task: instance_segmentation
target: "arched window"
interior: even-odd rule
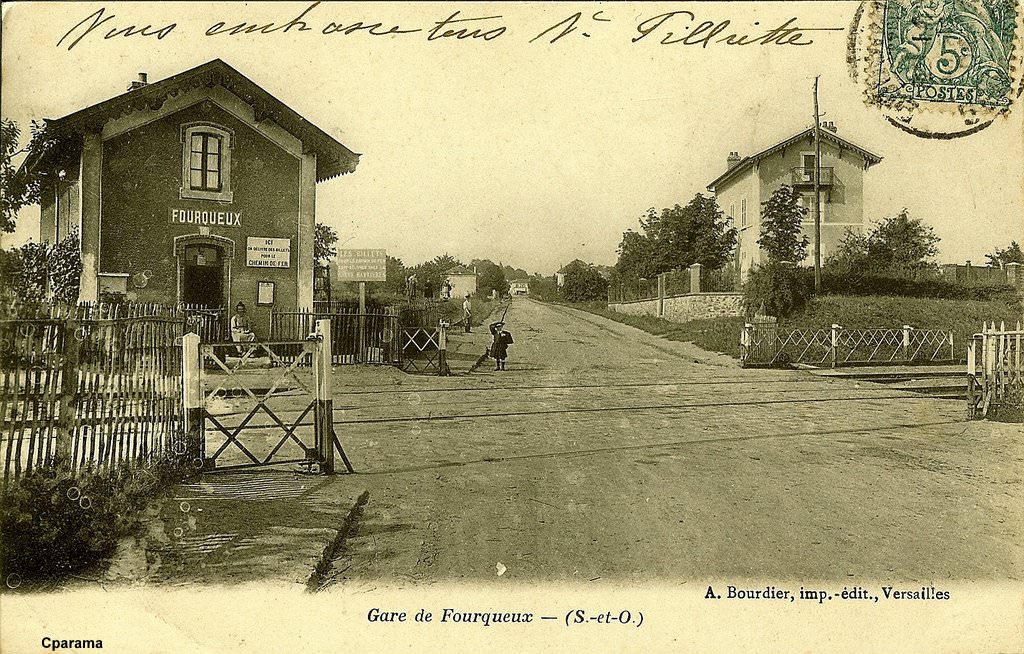
[[[213,125],[204,123],[184,125],[182,129],[183,156],[181,198],[200,199],[228,202],[232,201],[231,180],[231,159],[232,135],[229,130]]]

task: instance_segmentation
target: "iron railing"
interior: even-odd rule
[[[815,167],[794,167],[791,172],[791,184],[797,188],[814,184]],[[821,186],[832,186],[834,177],[832,167],[820,167],[819,182]]]
[[[800,363],[818,367],[835,367],[851,365],[872,365],[919,363],[955,362],[954,332],[950,330],[917,329],[908,325],[895,329],[883,328],[847,329],[837,323],[828,328],[806,329],[781,328],[773,322],[746,323],[740,336],[741,362],[744,367],[767,366],[781,366]]]

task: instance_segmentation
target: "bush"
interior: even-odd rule
[[[563,299],[569,302],[575,302],[598,301],[606,299],[607,295],[608,283],[595,267],[579,262],[573,262],[564,268],[564,281],[560,291]]]
[[[991,284],[963,284],[943,279],[937,275],[898,275],[894,273],[867,273],[835,267],[825,267],[822,272],[822,290],[824,294],[845,295],[874,295],[959,300],[1002,300],[1011,304],[1021,302],[1014,286]],[[801,273],[813,284],[813,271],[805,268]]]
[[[120,538],[134,532],[140,526],[140,515],[148,502],[170,483],[186,479],[190,472],[175,461],[162,459],[152,463],[129,465],[110,472],[80,472],[75,476],[49,468],[37,469],[22,478],[12,481],[3,492],[0,519],[3,537],[0,541],[0,574],[5,580],[13,573],[26,580],[60,577],[76,572],[112,555]]]
[[[813,275],[809,284],[803,271],[791,265],[783,263],[770,262],[751,270],[744,286],[744,304],[748,314],[762,310],[769,315],[780,317],[787,317],[802,310],[812,295],[813,289]]]

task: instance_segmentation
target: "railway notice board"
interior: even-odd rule
[[[336,261],[337,279],[343,282],[351,282],[386,281],[386,249],[343,249],[337,251]]]

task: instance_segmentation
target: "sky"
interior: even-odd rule
[[[940,262],[984,261],[984,253],[1024,238],[1024,121],[1021,107],[973,136],[945,141],[915,137],[888,124],[846,70],[846,33],[857,2],[464,4],[232,3],[25,3],[4,4],[1,114],[27,128],[29,120],[59,117],[123,92],[140,71],[155,81],[219,57],[362,156],[356,172],[317,185],[317,219],[338,229],[341,247],[382,248],[411,265],[446,252],[466,261],[485,258],[548,275],[575,258],[612,265],[624,230],[635,228],[647,208],[684,204],[723,171],[729,151],[751,154],[812,125],[812,80],[819,74],[823,119],[837,123],[839,135],[884,157],[865,177],[865,215],[873,221],[906,209],[931,224],[940,238]],[[809,46],[665,46],[655,41],[669,26],[633,44],[637,24],[669,11],[690,10],[698,20],[731,21],[730,30],[755,34],[793,18],[801,27],[839,27],[843,30],[808,32]],[[303,12],[308,31],[205,35],[216,22],[283,25]],[[429,29],[458,10],[458,18],[487,18],[437,30],[471,27],[504,31],[489,39],[428,38]],[[331,23],[348,27],[358,21],[420,32],[379,36],[365,32],[322,34]],[[20,215],[18,232],[6,245],[37,236],[38,208]],[[172,24],[164,36],[103,36],[112,29],[151,25],[151,33]],[[90,24],[76,25],[100,9],[113,18],[68,47]],[[550,44],[568,23],[534,37],[580,11],[576,29]]]

